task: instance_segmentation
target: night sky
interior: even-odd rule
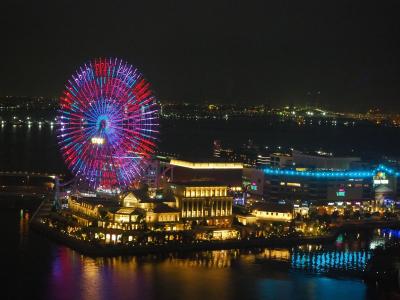
[[[154,90],[161,100],[197,102],[203,101],[227,103],[264,103],[272,105],[303,104],[320,92],[318,101],[326,108],[345,110],[364,110],[372,106],[400,110],[400,1],[287,1],[283,0],[269,1],[189,1],[103,1],[65,1],[61,0],[39,1],[2,0],[0,6],[0,50],[2,57],[0,72],[0,95],[29,95],[58,96],[65,82],[78,66],[92,58],[102,56],[121,57],[138,67],[152,83]]]

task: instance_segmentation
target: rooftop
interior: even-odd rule
[[[261,202],[254,204],[251,209],[254,210],[264,211],[273,212],[292,212],[293,208],[293,206],[289,204],[282,204],[267,202]]]
[[[95,197],[81,197],[75,196],[74,195],[73,200],[80,203],[86,203],[92,205],[101,205],[107,207],[114,207],[119,205],[119,201],[115,199],[110,199]]]
[[[379,164],[376,168],[367,170],[349,170],[345,169],[341,170],[310,170],[300,171],[291,169],[263,168],[265,174],[282,176],[280,175],[289,176],[304,176],[308,177],[329,178],[333,178],[335,177],[342,178],[346,177],[351,178],[361,178],[370,177],[374,176],[377,172],[384,172],[390,175],[395,176],[400,176],[400,172],[388,167]]]
[[[176,166],[193,169],[243,169],[243,163],[231,162],[200,162],[188,161],[173,159],[171,159],[170,164]]]
[[[178,182],[170,182],[171,186],[176,185],[180,186],[195,187],[227,187],[227,185],[219,182],[211,181],[182,181]]]
[[[124,198],[130,193],[131,193],[142,203],[154,203],[171,202],[175,202],[175,199],[172,192],[169,193],[164,191],[160,194],[156,195],[156,197],[152,198],[149,195],[147,191],[143,190],[132,190],[130,191],[125,193],[122,198]],[[161,196],[162,197],[157,197],[157,196]]]
[[[158,204],[157,204],[153,210],[154,213],[179,213],[179,210],[175,208],[174,208],[162,203]]]
[[[138,210],[135,208],[131,208],[125,207],[127,208],[123,207],[125,208],[121,208],[116,211],[115,214],[118,214],[129,215],[138,213]]]

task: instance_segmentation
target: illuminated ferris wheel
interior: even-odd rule
[[[125,188],[142,175],[151,156],[155,152],[158,129],[158,106],[148,83],[137,69],[122,60],[114,58],[99,58],[82,65],[67,83],[65,90],[60,98],[60,106],[57,119],[57,137],[65,162],[74,175],[83,180],[93,189],[113,192]]]

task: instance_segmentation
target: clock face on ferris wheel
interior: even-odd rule
[[[122,60],[114,58],[99,58],[91,61],[80,67],[67,83],[64,91],[60,99],[60,106],[57,118],[57,138],[65,161],[68,167],[74,175],[86,181],[91,188],[99,190],[114,190],[123,188],[128,186],[142,175],[156,147],[158,128],[158,106],[148,83],[137,69]]]

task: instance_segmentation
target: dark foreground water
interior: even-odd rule
[[[204,299],[209,300],[242,299],[375,299],[383,297],[386,291],[379,291],[368,289],[359,277],[372,248],[388,239],[398,237],[398,231],[380,230],[342,234],[332,245],[323,246],[307,246],[290,249],[267,249],[215,251],[157,256],[105,258],[93,258],[84,256],[61,245],[55,244],[43,237],[29,230],[28,221],[33,209],[9,208],[0,210],[1,261],[6,265],[1,268],[3,285],[0,299],[175,299]]]

